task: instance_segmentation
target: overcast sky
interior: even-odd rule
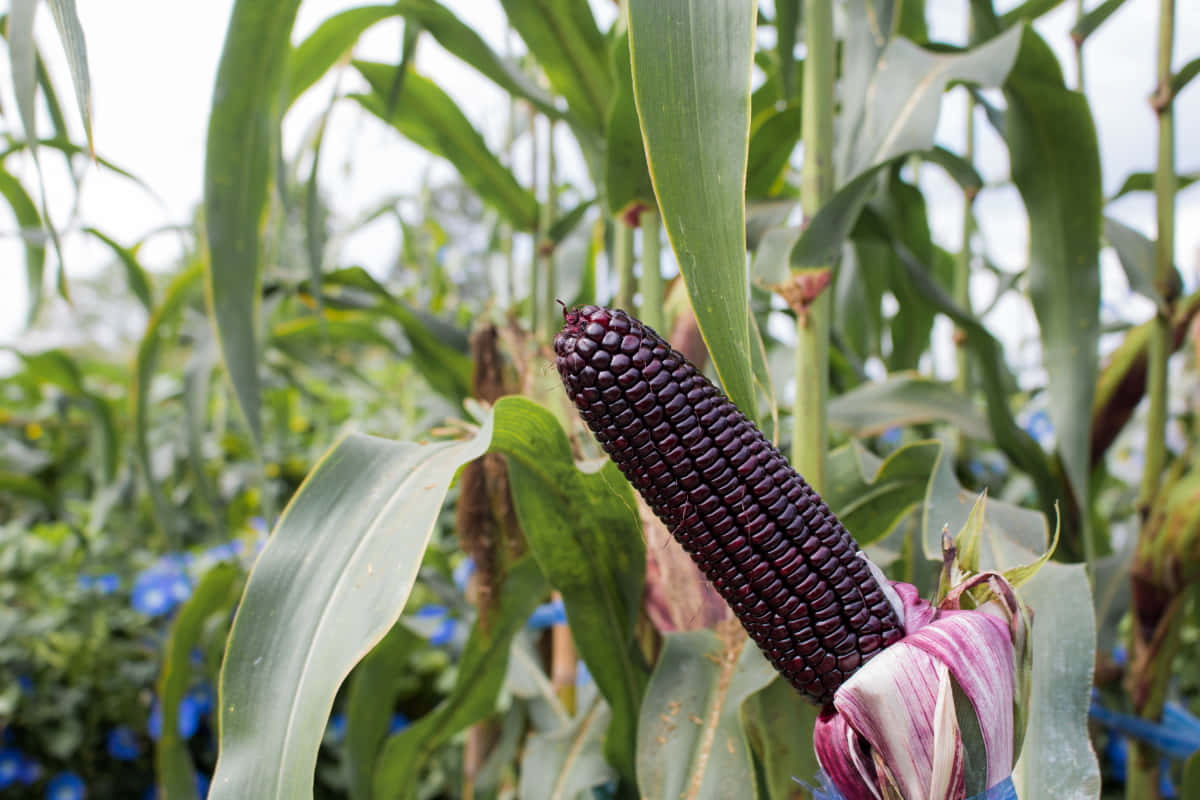
[[[93,94],[95,150],[143,179],[161,197],[161,204],[125,180],[91,167],[85,174],[80,219],[129,244],[153,228],[188,221],[201,195],[205,131],[214,77],[232,2],[165,3],[160,0],[112,0],[78,6],[88,46]],[[1099,132],[1106,193],[1111,195],[1131,171],[1152,170],[1155,162],[1155,118],[1145,100],[1152,88],[1157,4],[1147,0],[1129,0],[1087,45],[1087,86]],[[324,190],[341,220],[349,219],[384,196],[415,188],[432,159],[348,102],[334,112],[322,159]],[[426,37],[419,52],[418,67],[447,89],[493,144],[504,135],[507,98]],[[1027,232],[1023,209],[1014,188],[1003,187],[984,192],[977,202],[990,255],[1003,266],[1017,270],[1024,263]],[[0,344],[13,341],[20,329],[26,304],[23,256],[7,211],[0,211],[0,258],[8,265],[0,298]],[[961,214],[960,194],[929,169],[923,175],[936,236],[946,246],[957,249]],[[1180,171],[1200,169],[1200,109],[1200,79],[1177,99],[1177,151]],[[1177,256],[1188,286],[1195,286],[1197,252],[1200,247],[1200,187],[1180,194]],[[503,15],[498,0],[442,0],[448,7],[469,12],[466,20],[499,50],[504,50]],[[397,242],[394,229],[380,226],[347,243],[346,259],[379,268],[390,263]],[[323,81],[294,109],[285,126],[285,148],[293,154],[330,97],[332,83]],[[1200,55],[1200,0],[1177,0],[1176,66]],[[1072,86],[1075,81],[1068,31],[1074,19],[1073,3],[1066,3],[1037,26],[1058,54]],[[965,0],[928,0],[933,36],[952,42],[963,41]],[[109,251],[87,236],[66,235],[68,274],[85,275],[110,259]],[[50,15],[44,7],[38,17],[37,36],[66,103],[70,84]],[[401,29],[399,22],[386,22],[371,31],[357,50],[360,57],[395,61]],[[980,125],[979,166],[987,178],[999,181],[1008,175],[1005,151],[987,125]],[[304,0],[294,38],[300,39],[328,16],[364,0]],[[962,151],[964,104],[961,92],[949,96],[939,126],[939,138],[951,148]],[[1153,234],[1153,204],[1149,194],[1122,200],[1107,210],[1148,234]],[[56,159],[47,158],[51,211],[60,221],[68,214],[72,197]],[[168,267],[178,248],[170,237],[159,236],[144,251],[147,267]],[[1124,284],[1112,259],[1106,259],[1104,271],[1108,303],[1125,302]],[[6,57],[0,60],[0,102],[5,110],[14,108]],[[610,19],[615,7],[608,0],[594,4]],[[352,73],[343,76],[343,90],[355,78]]]

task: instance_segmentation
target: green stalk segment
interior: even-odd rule
[[[613,218],[613,264],[617,282],[614,306],[627,311],[632,314],[637,314],[633,302],[635,283],[633,265],[633,248],[634,230],[619,218]]]
[[[818,492],[825,488],[827,439],[826,408],[828,393],[828,365],[831,310],[829,292],[822,286],[823,280],[811,281],[804,278],[824,272],[828,276],[828,268],[818,271],[793,272],[793,280],[815,287],[815,292],[801,291],[802,301],[793,304],[797,311],[797,344],[795,356],[797,391],[793,414],[792,464]],[[801,201],[806,217],[811,218],[832,196],[834,188],[833,137],[834,94],[836,79],[836,41],[833,28],[832,0],[804,0],[804,14],[807,55],[804,72],[802,127],[804,151],[801,180]]]
[[[1163,604],[1159,596],[1166,587],[1148,586],[1147,581],[1133,581],[1134,626],[1131,670],[1129,679],[1135,710],[1144,719],[1157,721],[1161,716],[1167,685],[1178,646],[1183,608],[1179,603],[1183,595],[1175,591],[1173,601]],[[1160,0],[1160,10],[1156,92],[1151,102],[1158,117],[1158,153],[1155,183],[1157,228],[1154,279],[1157,290],[1166,298],[1173,274],[1175,167],[1175,150],[1171,90],[1175,0]],[[1159,307],[1151,333],[1147,382],[1148,403],[1144,471],[1138,502],[1144,523],[1152,523],[1157,505],[1166,503],[1168,495],[1160,490],[1166,462],[1167,362],[1171,348],[1170,308]],[[1148,743],[1133,742],[1126,783],[1126,798],[1158,798],[1160,753]],[[1145,538],[1167,534],[1159,525],[1144,524],[1137,553],[1153,553],[1156,543]],[[1132,574],[1139,576],[1144,566],[1136,558]]]
[[[557,327],[555,314],[556,294],[556,283],[554,269],[554,244],[547,238],[554,222],[557,212],[556,161],[554,142],[555,121],[548,118],[547,122],[545,199],[542,205],[539,225],[538,262],[542,274],[540,279],[541,289],[538,317],[543,323],[540,333],[546,338]]]
[[[657,209],[647,209],[640,216],[640,227],[642,234],[642,259],[641,290],[643,311],[641,316],[647,325],[665,335],[664,288],[661,270],[660,256],[661,252],[660,235],[661,226]]]

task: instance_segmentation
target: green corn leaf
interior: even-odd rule
[[[284,108],[290,108],[301,95],[351,52],[361,36],[372,27],[383,20],[398,16],[401,12],[398,3],[353,7],[327,18],[306,38],[293,48],[288,60],[286,83],[287,98]]]
[[[1126,0],[1105,0],[1101,4],[1082,15],[1070,31],[1071,37],[1079,46],[1106,21],[1116,11],[1124,4]]]
[[[541,113],[551,118],[570,118],[543,89],[519,67],[494,52],[477,32],[463,22],[456,13],[431,0],[399,0],[396,7],[409,20],[418,24],[438,41],[441,46],[515,97],[526,100]]]
[[[645,547],[631,487],[611,462],[597,472],[585,473],[576,468],[567,437],[551,412],[521,397],[503,398],[496,406],[497,428],[492,448],[507,455],[514,503],[530,549],[551,585],[561,593],[576,647],[613,711],[605,750],[610,762],[626,779],[633,780],[638,711],[648,675],[634,637],[634,626],[643,589],[645,562]]]
[[[596,132],[603,130],[613,88],[607,48],[587,0],[501,0],[509,23],[525,43],[554,90],[565,99],[574,116],[584,128]]]
[[[953,532],[964,528],[977,499],[957,482],[952,461],[939,441],[928,440],[907,444],[882,460],[854,441],[830,453],[830,487],[824,499],[863,546],[881,541],[911,513],[920,510],[922,550],[925,558],[941,560],[941,533],[945,526]],[[1043,514],[992,498],[979,542],[980,568],[1002,570],[1024,566],[1046,551],[1051,535]]]
[[[329,319],[310,317],[302,317],[277,324],[271,331],[271,344],[301,359],[310,357],[314,350],[324,345],[347,347],[354,345],[372,345],[386,349],[396,358],[404,358],[406,354],[374,324],[370,317],[363,315],[363,319]]]
[[[6,170],[0,169],[0,193],[8,203],[20,228],[25,255],[26,283],[29,301],[29,310],[26,316],[26,325],[31,325],[39,314],[42,298],[46,254],[44,230],[41,217],[34,202],[20,182]]]
[[[231,631],[222,670],[219,719],[220,753],[211,791],[211,798],[311,798],[314,769],[322,733],[338,688],[353,666],[383,638],[397,620],[410,592],[445,495],[457,468],[485,452],[492,433],[490,420],[472,440],[429,444],[396,443],[359,435],[345,438],[318,463],[284,512],[252,572]],[[538,594],[537,575],[528,588],[531,595]]]
[[[1200,75],[1200,56],[1191,60],[1172,77],[1170,83],[1170,88],[1172,95],[1177,95],[1198,75]]]
[[[130,393],[130,410],[134,428],[134,449],[135,459],[144,480],[151,499],[153,515],[159,531],[169,535],[175,530],[174,519],[168,502],[152,473],[149,439],[149,387],[156,370],[165,335],[176,323],[204,277],[203,263],[196,262],[177,275],[167,288],[159,305],[151,315],[135,356],[133,383]]]
[[[1130,174],[1123,183],[1119,190],[1108,201],[1112,202],[1127,194],[1135,192],[1149,192],[1154,191],[1154,185],[1155,177],[1153,172],[1136,172]],[[1176,192],[1182,191],[1200,179],[1200,172],[1176,174],[1174,183]]]
[[[790,800],[800,797],[798,779],[816,785],[815,777],[819,767],[812,744],[814,727],[820,708],[801,695],[781,676],[777,676],[766,687],[753,694],[744,702],[742,711],[751,748],[760,764],[766,797],[772,800]]]
[[[193,800],[197,797],[194,765],[186,743],[178,734],[178,708],[191,685],[192,671],[191,660],[193,651],[200,643],[207,623],[216,616],[229,613],[240,591],[240,569],[232,564],[217,564],[201,578],[192,594],[172,622],[166,644],[162,668],[157,683],[157,692],[161,710],[161,735],[155,745],[155,772],[164,797],[170,800]]]
[[[49,0],[49,5],[61,40],[65,51],[75,93],[89,148],[92,149],[92,128],[90,82],[85,41],[82,28],[77,14],[75,0]]]
[[[1021,800],[1084,800],[1097,797],[1101,791],[1099,766],[1088,735],[1087,720],[1096,637],[1091,593],[1084,566],[1047,563],[1021,590],[1021,599],[1034,609],[1033,628],[1030,639],[1033,659],[1032,682],[1028,708],[1029,720],[1019,758],[1014,770],[1014,784]],[[989,501],[989,517],[993,506]]]
[[[745,257],[745,191],[749,136],[750,84],[755,31],[755,3],[751,0],[717,3],[695,3],[684,0],[632,0],[628,7],[634,90],[651,174],[663,220],[702,333],[725,391],[739,408],[752,416],[757,407],[749,358],[748,288]],[[704,178],[697,181],[696,165],[705,165]]]
[[[300,0],[238,0],[234,6],[217,74],[207,136],[204,199],[208,255],[206,280],[207,295],[224,363],[256,448],[262,445],[258,334],[261,271],[261,230],[267,206],[281,111],[281,91],[290,52],[289,39]]]
[[[986,421],[974,403],[947,385],[912,372],[891,374],[884,381],[865,383],[830,400],[829,413],[830,423],[854,436],[873,436],[891,428],[935,422],[946,423],[973,439],[990,440],[991,434]]]
[[[1095,128],[1086,97],[1065,87],[1056,56],[1035,32],[1025,28],[1020,53],[1004,90],[1008,105],[1005,135],[1009,146],[1012,176],[1025,202],[1030,228],[1028,282],[1032,304],[1039,323],[1043,362],[1048,376],[1049,412],[1066,473],[1077,498],[1088,498],[1090,430],[1090,415],[1081,411],[1091,408],[1098,371],[1100,285],[1099,252],[1102,217],[1101,167]]]
[[[494,617],[486,630],[475,624],[459,663],[455,685],[448,697],[432,712],[387,740],[380,755],[373,782],[375,798],[379,800],[415,800],[418,795],[420,773],[434,753],[455,735],[493,713],[507,667],[508,654],[513,637],[525,623],[546,592],[546,583],[533,559],[527,558],[514,564],[508,572]]]
[[[420,637],[402,624],[397,624],[363,660],[354,671],[349,681],[346,699],[345,759],[343,763],[351,800],[370,800],[374,769],[391,722],[397,693],[410,655],[420,642]]]
[[[923,160],[937,165],[943,168],[949,177],[957,183],[964,191],[973,196],[983,188],[983,179],[973,163],[939,145],[920,154]]]
[[[777,674],[757,648],[743,636],[728,644],[710,630],[668,633],[643,703],[638,728],[638,786],[641,797],[651,800],[675,800],[682,797],[709,800],[733,798],[757,798],[754,768],[741,716],[743,701],[772,681]]]
[[[37,48],[34,38],[34,24],[38,0],[13,0],[9,9],[7,35],[14,93],[18,111],[27,143],[37,141],[36,126]]]
[[[1019,29],[1022,22],[1032,22],[1063,4],[1064,0],[1026,0],[1025,2],[1000,16],[999,24],[1002,29]]]
[[[153,312],[154,300],[149,279],[144,269],[138,261],[136,248],[128,248],[121,245],[106,234],[95,228],[89,227],[83,231],[95,237],[108,246],[116,257],[124,270],[128,287],[147,310]]]
[[[416,311],[394,299],[391,294],[362,268],[354,267],[334,271],[324,276],[323,283],[328,288],[342,287],[360,290],[381,300],[374,310],[392,318],[401,326],[411,350],[410,354],[413,364],[435,391],[456,405],[461,405],[471,390],[471,362],[467,354],[467,338],[464,332],[430,315]],[[333,296],[326,295],[325,299],[333,303]]]
[[[352,95],[362,106],[418,145],[447,160],[457,169],[465,182],[484,200],[520,230],[535,230],[538,218],[538,204],[532,192],[522,187],[488,147],[486,142],[450,97],[431,80],[411,71],[404,75],[403,92],[394,105],[388,102],[397,74],[397,67],[379,63],[355,61],[355,66],[372,87],[371,95]]]
[[[843,132],[835,154],[839,185],[837,193],[812,217],[792,255],[793,266],[823,265],[836,260],[866,201],[876,189],[878,176],[883,167],[902,156],[931,150],[942,97],[947,87],[955,81],[996,88],[1004,82],[1014,64],[1021,41],[1020,29],[1014,29],[976,48],[959,54],[939,54],[924,50],[903,39],[892,39],[880,52],[869,79],[862,87],[864,101],[860,108],[849,107],[841,118],[839,130]],[[859,97],[847,89],[846,97]]]
[[[996,87],[1002,84],[1012,68],[1022,40],[1018,30],[1006,33],[983,45],[958,54],[938,54],[921,48],[902,38],[891,39],[880,54],[866,90],[866,100],[859,113],[844,116],[840,129],[843,133],[835,157],[842,180],[850,179],[872,167],[908,153],[931,149],[943,93],[951,82],[962,82],[984,87]]]
[[[800,105],[789,105],[782,108],[773,108],[755,116],[752,122],[748,153],[746,193],[749,198],[773,197],[781,193],[783,189],[783,177],[790,158],[800,138],[802,117]]]
[[[611,722],[608,705],[597,695],[588,707],[561,729],[530,736],[525,746],[521,764],[518,797],[522,800],[572,800],[581,794],[614,778],[615,774],[603,757],[604,734]]]
[[[1140,232],[1107,215],[1104,219],[1104,237],[1116,252],[1130,288],[1153,302],[1161,308],[1165,308],[1163,300],[1154,286],[1152,276],[1154,272],[1154,243]]]
[[[611,51],[612,68],[615,79],[615,90],[607,111],[605,141],[605,183],[609,214],[621,217],[637,206],[652,207],[655,201],[653,188],[649,174],[633,89],[628,32],[618,36],[613,43]]]

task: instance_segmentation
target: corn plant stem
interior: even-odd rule
[[[624,309],[632,314],[637,315],[633,302],[634,288],[633,240],[634,236],[633,228],[626,224],[618,218],[613,218],[613,269],[617,282],[614,304],[616,308]]]
[[[556,326],[554,311],[556,296],[556,284],[554,272],[554,246],[548,237],[557,213],[556,160],[554,141],[555,122],[547,118],[546,122],[547,136],[546,143],[545,198],[540,210],[538,254],[538,262],[542,273],[540,279],[542,290],[539,301],[541,306],[537,314],[543,326],[540,330],[543,340],[548,339]]]
[[[965,189],[962,225],[962,245],[956,260],[954,283],[954,298],[957,304],[969,313],[971,312],[969,284],[971,260],[971,242],[975,229],[973,207],[974,191]],[[956,331],[956,350],[957,372],[954,383],[955,389],[964,395],[969,395],[971,389],[970,382],[968,353],[962,331]],[[973,163],[975,144],[974,114],[976,105],[973,96],[968,95],[966,117],[966,139],[964,158],[968,163]]]
[[[832,0],[805,0],[803,13],[807,54],[803,76],[802,138],[805,145],[801,179],[801,204],[809,220],[832,195],[834,188],[833,133],[834,94],[836,79],[836,42],[834,34]],[[818,492],[825,488],[827,438],[826,412],[831,306],[828,290],[822,290],[803,312],[798,314],[795,360],[796,396],[793,411],[792,464]]]
[[[1076,89],[1081,93],[1085,93],[1086,89],[1084,56],[1083,49],[1087,38],[1081,38],[1074,41],[1074,58],[1077,78]],[[1077,22],[1082,19],[1085,13],[1085,4],[1084,0],[1076,0],[1075,7]]]
[[[1158,148],[1155,181],[1157,232],[1155,244],[1155,284],[1164,295],[1173,271],[1175,168],[1173,116],[1170,89],[1173,49],[1175,0],[1160,0],[1157,83],[1153,104],[1158,117]],[[1171,329],[1167,309],[1159,308],[1151,335],[1147,381],[1148,405],[1144,473],[1139,495],[1139,506],[1144,519],[1148,518],[1155,501],[1166,460],[1165,435],[1167,412],[1167,361],[1170,351]],[[1180,627],[1172,617],[1180,617],[1179,609],[1171,605],[1158,623],[1164,634],[1156,638],[1154,658],[1140,658],[1139,653],[1146,645],[1135,640],[1133,682],[1149,688],[1139,695],[1143,700],[1135,710],[1145,719],[1156,720],[1161,715],[1163,695],[1178,641]],[[1159,753],[1148,745],[1135,741],[1129,761],[1125,797],[1130,798],[1158,798]],[[1152,531],[1143,528],[1142,536],[1152,535]]]
[[[1154,103],[1158,118],[1158,157],[1155,178],[1157,233],[1154,250],[1155,262],[1154,277],[1156,286],[1164,296],[1173,272],[1175,167],[1173,116],[1170,95],[1171,65],[1174,31],[1174,0],[1161,0],[1157,73],[1157,88]],[[1146,446],[1143,479],[1138,503],[1145,516],[1153,504],[1165,462],[1165,432],[1167,412],[1167,361],[1170,351],[1170,321],[1164,309],[1159,309],[1150,341],[1147,387],[1148,399]]]
[[[665,331],[664,300],[664,289],[661,270],[660,220],[656,209],[648,209],[640,214],[640,227],[642,239],[642,269],[640,286],[643,306],[641,317],[645,323],[657,331]]]
[[[515,305],[518,299],[516,280],[516,264],[512,238],[515,232],[510,224],[506,223],[502,227],[500,236],[501,248],[505,261],[507,301],[509,306]],[[505,144],[502,156],[504,165],[510,168],[515,164],[515,143],[518,131],[517,118],[519,108],[515,96],[509,94]],[[510,27],[506,27],[504,38],[504,51],[506,60],[511,56],[513,31]]]
[[[530,265],[530,289],[528,297],[530,331],[537,332],[541,330],[541,322],[539,318],[540,278],[539,245],[544,234],[540,213],[532,237],[532,249]],[[537,114],[531,116],[529,129],[530,147],[530,184],[533,192],[537,193],[540,156],[537,133]]]
[[[1137,711],[1144,718],[1156,722],[1160,721],[1175,658],[1181,645],[1180,634],[1187,616],[1188,594],[1196,592],[1194,586],[1192,591],[1179,594],[1167,605],[1151,640],[1137,643],[1133,652],[1134,685],[1144,699]],[[1127,800],[1155,800],[1160,797],[1159,787],[1162,752],[1156,745],[1132,738],[1125,785]]]

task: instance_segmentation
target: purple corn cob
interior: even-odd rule
[[[565,324],[554,340],[558,369],[570,397],[599,442],[721,594],[766,656],[796,689],[821,704],[830,702],[838,686],[866,661],[903,636],[901,624],[851,536],[818,495],[731,401],[663,338],[624,311],[588,306],[564,311]]]

